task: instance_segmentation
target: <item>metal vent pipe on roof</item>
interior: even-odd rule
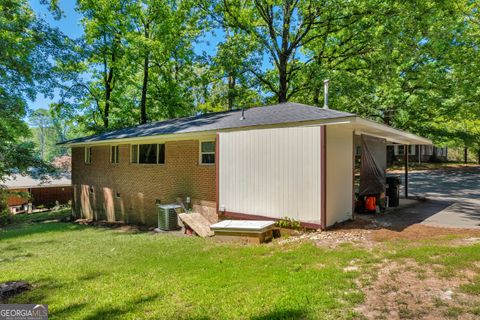
[[[329,79],[325,79],[324,82],[324,104],[323,108],[325,109],[329,109],[328,103],[328,99]]]
[[[244,108],[242,108],[242,112],[240,120],[244,120],[245,119],[244,112]]]

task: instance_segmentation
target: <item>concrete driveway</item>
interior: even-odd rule
[[[400,208],[375,219],[380,222],[385,222],[400,227],[406,227],[409,225],[418,223],[426,225],[455,228],[465,228],[480,229],[480,167],[468,167],[466,168],[460,168],[441,170],[422,171],[412,172],[409,175],[409,195],[421,197],[427,199],[427,201]],[[403,186],[401,191],[403,195]]]

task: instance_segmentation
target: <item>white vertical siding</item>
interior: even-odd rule
[[[250,130],[234,132],[220,133],[219,140],[219,206],[229,212],[266,216],[275,218],[290,217],[300,221],[320,223],[320,128],[317,126]]]
[[[327,126],[326,141],[326,172],[327,176],[326,181],[326,204],[327,226],[331,226],[335,223],[344,221],[352,218],[353,192],[353,151],[354,147],[353,140],[353,131],[350,126],[338,125]]]

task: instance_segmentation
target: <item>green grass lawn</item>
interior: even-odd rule
[[[365,271],[386,257],[394,259],[410,258],[418,259],[420,263],[428,263],[428,258],[418,246],[411,250],[400,243],[393,254],[391,248],[384,252],[371,252],[348,245],[333,249],[325,249],[307,243],[283,246],[276,244],[253,246],[217,243],[213,240],[167,234],[129,233],[103,228],[96,228],[66,223],[30,223],[26,222],[0,230],[0,281],[25,280],[33,285],[34,289],[10,299],[8,303],[48,303],[50,319],[136,319],[140,318],[163,319],[346,319],[357,316],[351,309],[365,297],[355,281],[361,275],[361,271],[343,271],[353,260]],[[451,264],[467,259],[480,259],[480,246],[473,246],[458,251],[452,256],[441,247],[425,244],[433,255],[445,254],[445,259],[435,259],[436,264]],[[478,291],[476,284],[472,284],[467,290]]]

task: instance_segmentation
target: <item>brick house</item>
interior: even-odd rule
[[[64,176],[57,178],[50,179],[49,181],[43,181],[27,176],[17,174],[9,177],[7,179],[4,186],[9,192],[7,199],[7,205],[10,207],[19,207],[30,202],[35,206],[43,205],[49,207],[53,206],[58,202],[61,204],[66,204],[72,200],[72,194],[71,181],[69,176]]]
[[[288,216],[305,224],[324,228],[335,223],[351,218],[353,213],[353,193],[354,137],[364,135],[376,136],[383,142],[406,145],[415,144],[430,144],[429,140],[387,126],[363,119],[353,114],[292,103],[206,114],[151,123],[68,141],[61,143],[72,148],[73,213],[78,217],[156,225],[156,203],[174,203],[178,197],[195,199],[213,204],[219,214],[230,217],[252,219],[259,218],[277,219]]]

